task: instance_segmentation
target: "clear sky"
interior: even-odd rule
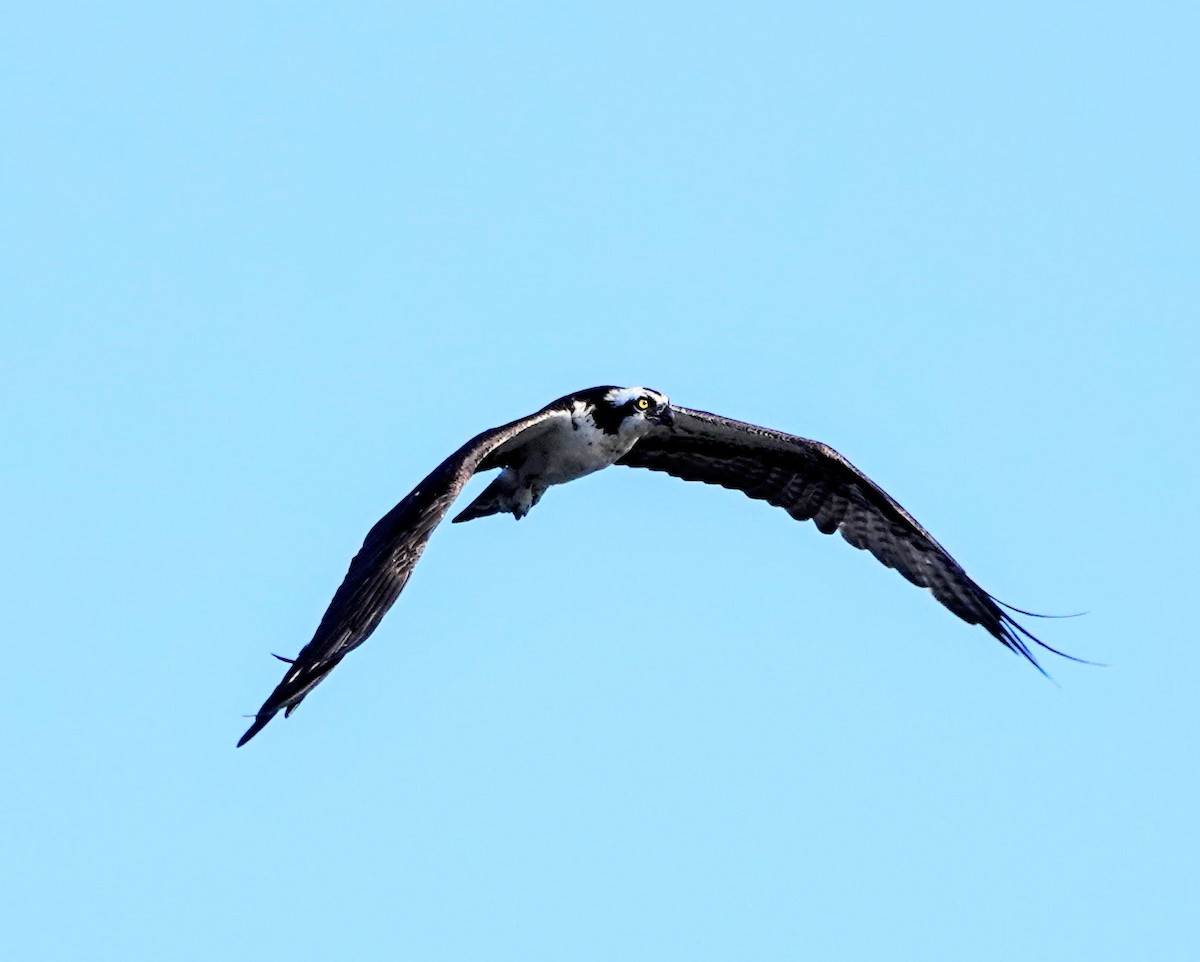
[[[1197,350],[1199,17],[1194,3],[302,3],[41,3],[11,5],[3,26],[0,325],[4,666],[0,923],[6,959],[827,960],[1193,959],[1200,957],[1197,801]],[[1109,667],[1045,658],[1053,683],[863,553],[737,494],[619,468],[551,491],[529,517],[443,527],[384,625],[294,715],[234,750],[252,712],[311,633],[368,527],[465,438],[573,390],[603,383],[652,385],[679,402],[831,442],[893,494],[994,594],[1030,610],[1088,615],[1031,624],[1049,643]]]

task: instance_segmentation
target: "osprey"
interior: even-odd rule
[[[477,435],[444,461],[370,530],[310,641],[294,659],[278,658],[290,664],[283,679],[268,697],[237,745],[244,745],[282,709],[286,717],[344,657],[369,637],[405,586],[431,534],[475,472],[502,469],[488,487],[453,520],[459,523],[502,512],[522,519],[549,488],[616,464],[664,472],[684,480],[720,485],[781,508],[798,521],[811,520],[824,535],[838,532],[854,547],[868,551],[916,585],[929,589],[936,600],[969,624],[981,624],[994,638],[1041,669],[1027,642],[1070,658],[1040,641],[1004,611],[1032,614],[1003,604],[973,581],[943,547],[899,504],[836,451],[822,443],[672,404],[664,394],[647,388],[601,386],[560,397],[533,414]]]

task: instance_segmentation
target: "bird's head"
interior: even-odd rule
[[[639,386],[623,388],[612,388],[603,397],[599,404],[609,409],[624,430],[632,430],[639,434],[652,426],[673,424],[674,417],[670,403],[666,395],[649,388]]]

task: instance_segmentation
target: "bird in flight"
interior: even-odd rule
[[[990,635],[1042,671],[1029,643],[1069,658],[1073,657],[1046,645],[1013,619],[1010,613],[1033,614],[1003,604],[983,589],[903,507],[837,452],[823,443],[672,404],[664,394],[648,388],[600,386],[561,397],[529,416],[478,434],[440,464],[370,530],[308,644],[289,663],[285,675],[260,708],[238,745],[249,742],[281,709],[287,717],[348,653],[366,641],[404,588],[431,535],[474,473],[499,468],[501,473],[453,521],[462,522],[502,512],[524,518],[549,487],[568,482],[615,464],[663,472],[684,480],[720,485],[781,508],[798,521],[812,520],[823,534],[838,532],[854,547],[865,550],[915,584],[930,590],[935,599],[968,624],[980,624]]]

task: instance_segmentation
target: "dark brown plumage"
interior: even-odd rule
[[[534,414],[478,435],[449,457],[371,528],[329,605],[311,641],[290,662],[289,670],[256,714],[254,722],[237,743],[239,748],[252,738],[282,709],[288,716],[300,702],[349,652],[368,638],[404,588],[431,535],[467,481],[473,476],[481,460],[506,442],[547,422],[553,408],[553,404]]]
[[[664,472],[680,479],[718,485],[785,509],[795,520],[812,520],[823,534],[838,532],[854,547],[870,551],[881,563],[900,572],[910,582],[929,589],[939,602],[969,624],[980,624],[995,638],[1042,670],[1027,643],[1032,642],[1060,655],[1021,626],[1004,610],[1005,606],[975,583],[951,555],[899,504],[834,449],[822,443],[699,411],[673,405],[674,425],[670,431],[655,432],[642,439],[618,464]]]
[[[463,521],[503,512],[522,518],[550,488],[615,464],[665,472],[681,479],[719,485],[780,507],[799,520],[811,520],[827,535],[839,530],[846,540],[930,591],[939,602],[967,623],[982,625],[993,637],[1040,669],[1029,643],[1054,651],[1016,622],[1003,604],[981,588],[905,509],[833,449],[821,443],[671,404],[665,396],[648,388],[596,387],[560,398],[530,416],[481,433],[450,456],[371,529],[311,639],[289,664],[283,679],[269,695],[238,744],[249,742],[281,709],[287,715],[351,651],[367,639],[402,591],[431,535],[469,479],[478,471],[501,467],[501,474],[454,520]]]

